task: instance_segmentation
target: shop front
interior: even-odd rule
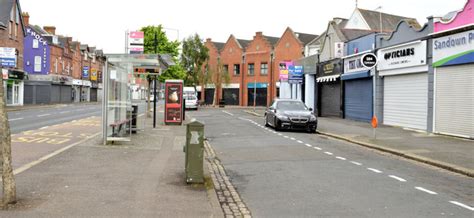
[[[23,100],[24,84],[23,80],[25,79],[26,75],[23,71],[15,69],[2,69],[3,86],[5,95],[6,105],[9,106],[19,106],[23,105]]]
[[[344,72],[341,77],[341,79],[344,83],[344,117],[347,119],[369,122],[371,120],[373,113],[373,79],[370,70],[363,66],[360,59],[368,52],[364,52],[348,56],[344,58]]]
[[[225,102],[226,105],[239,105],[239,101],[240,85],[239,83],[230,83],[232,84],[223,85],[222,92],[222,97]]]
[[[268,84],[266,83],[261,83],[257,82],[251,83],[252,82],[248,83],[247,84],[247,89],[248,93],[247,98],[247,106],[267,106],[267,102]]]
[[[304,86],[302,96],[304,96],[303,100],[307,107],[312,108],[317,108],[316,101],[315,102],[316,88],[316,82],[315,84],[316,78],[317,68],[316,68],[318,60],[318,55],[312,55],[296,61],[297,64],[303,66],[304,80],[303,85],[304,83]]]
[[[471,30],[460,32],[439,37],[433,39],[433,66],[435,70],[434,121],[434,132],[438,133],[470,138],[474,138],[474,25],[471,25]]]
[[[342,63],[341,59],[335,59],[329,61],[323,62],[318,65],[318,70],[316,79],[317,85],[317,91],[318,95],[317,99],[318,113],[319,116],[328,117],[326,116],[339,117],[343,117],[342,91],[342,82],[340,78],[341,72],[342,71],[341,67]]]
[[[427,53],[427,41],[418,40],[385,48],[378,49],[378,62],[377,69],[384,82],[383,87],[383,123],[387,125],[397,126],[423,130],[427,130],[428,104],[428,76]]]

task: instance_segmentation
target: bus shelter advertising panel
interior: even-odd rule
[[[182,120],[183,112],[183,81],[179,80],[166,80],[165,83],[165,98],[166,96],[165,105],[165,124],[181,124],[183,119]]]

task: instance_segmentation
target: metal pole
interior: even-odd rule
[[[256,110],[256,94],[257,96],[256,89],[257,91],[256,84],[256,78],[254,78],[254,103],[253,101],[254,105],[254,113]]]
[[[156,91],[157,87],[156,82],[156,75],[154,78],[153,84],[154,82],[154,97],[153,95],[154,101],[154,105],[153,109],[154,107],[153,114],[153,128],[156,128],[156,104],[157,98],[156,94],[157,95]]]

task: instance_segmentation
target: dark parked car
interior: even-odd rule
[[[287,99],[278,99],[273,102],[271,106],[266,109],[265,116],[265,126],[273,126],[275,130],[288,129],[294,129],[305,130],[311,132],[315,132],[317,128],[317,118],[314,114],[312,109],[307,107],[303,102],[299,100]]]

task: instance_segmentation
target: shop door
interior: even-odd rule
[[[345,81],[345,117],[349,119],[361,121],[370,121],[372,116],[372,110],[373,106],[372,103],[373,95],[372,79],[370,76],[369,78],[350,80]]]
[[[226,105],[239,105],[239,89],[233,88],[225,88],[227,89],[223,89],[223,97]]]
[[[339,81],[322,83],[321,86],[321,116],[335,116],[340,117],[341,115],[340,111],[341,103],[341,98],[340,91],[341,93],[340,81],[338,80]]]
[[[436,68],[435,78],[436,76],[435,95],[435,132],[452,135],[460,136],[470,138],[474,138],[474,73],[474,64],[467,64],[469,65],[464,65]]]
[[[60,102],[63,103],[71,103],[72,101],[72,87],[70,86],[60,86]]]
[[[14,105],[18,105],[20,102],[19,103],[20,97],[20,85],[18,83],[14,82],[13,85],[13,95],[12,102],[13,100],[12,104]]]
[[[383,111],[384,119],[384,124],[389,125],[418,129],[422,130],[426,130],[427,126],[428,86],[428,80],[427,73],[417,73],[415,74],[409,74],[390,76],[386,76],[384,79],[384,106]]]
[[[267,106],[267,88],[257,88],[256,91],[256,106]],[[254,106],[254,88],[248,88],[248,106]]]
[[[214,97],[215,89],[205,89],[205,102],[203,102],[207,105],[212,105],[214,100]]]
[[[51,88],[51,103],[60,103],[61,97],[61,86],[59,85],[52,85]]]
[[[90,101],[93,102],[97,102],[97,90],[96,88],[92,88],[91,90],[90,97]]]

